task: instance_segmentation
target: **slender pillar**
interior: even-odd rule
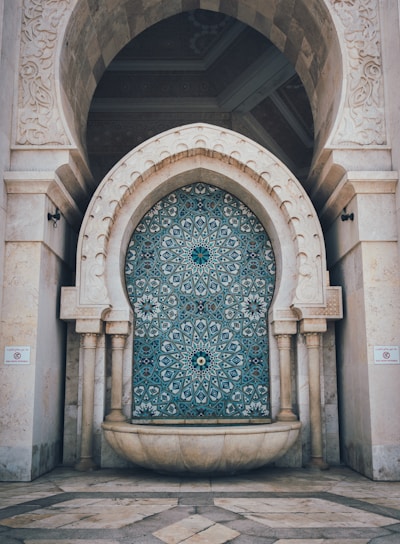
[[[291,372],[291,360],[290,356],[291,352],[291,334],[281,334],[276,335],[279,352],[280,374],[280,411],[277,417],[277,421],[293,421],[298,419],[292,410],[292,395]]]
[[[320,378],[320,342],[321,334],[316,332],[305,333],[306,342],[308,353],[309,377],[309,397],[310,415],[311,437],[311,465],[323,469],[328,468],[328,465],[323,461],[322,428],[321,401]]]
[[[112,350],[112,373],[111,396],[111,412],[106,416],[106,420],[111,421],[125,421],[126,419],[122,411],[123,372],[123,355],[126,338],[128,336],[121,334],[111,334]]]
[[[83,376],[82,393],[82,419],[81,440],[80,461],[75,465],[75,469],[81,471],[88,471],[96,468],[93,458],[93,425],[94,403],[94,390],[95,368],[96,348],[98,335],[91,333],[85,333],[81,335]]]

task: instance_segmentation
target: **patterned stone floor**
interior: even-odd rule
[[[203,544],[273,544],[368,544],[400,543],[400,483],[373,482],[345,468],[332,468],[328,471],[321,471],[266,468],[241,475],[220,477],[178,476],[167,476],[140,469],[130,470],[101,470],[89,473],[79,473],[69,468],[59,468],[31,483],[0,483],[0,544],[7,544]]]

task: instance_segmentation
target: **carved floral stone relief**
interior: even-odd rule
[[[56,90],[55,71],[59,42],[63,34],[62,29],[76,4],[76,0],[24,0],[22,22],[16,143],[20,145],[66,145],[70,144],[62,123]],[[381,43],[377,0],[329,0],[332,8],[343,25],[349,64],[348,85],[344,115],[334,139],[334,144],[361,145],[382,145],[386,143],[381,65]]]
[[[333,142],[339,144],[382,145],[386,143],[386,132],[385,128],[381,49],[381,42],[378,4],[376,0],[330,0],[333,8],[343,25],[349,64],[348,85],[344,114]]]
[[[58,41],[62,35],[61,28],[72,8],[73,0],[24,0],[23,8],[20,53],[19,86],[16,143],[22,145],[66,145],[70,143],[66,135],[61,119],[58,105],[55,81],[55,66]]]

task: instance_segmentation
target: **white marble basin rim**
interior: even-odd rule
[[[301,426],[299,421],[251,425],[239,425],[193,426],[132,424],[128,422],[106,422],[101,425],[107,441],[117,454],[137,465],[164,472],[225,472],[232,473],[256,468],[272,462],[285,454],[294,444],[299,434]]]

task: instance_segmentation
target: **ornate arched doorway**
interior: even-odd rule
[[[386,146],[385,116],[390,109],[384,102],[383,75],[386,68],[381,55],[383,30],[378,13],[389,13],[374,2],[363,3],[361,17],[359,3],[319,0],[295,2],[288,10],[284,2],[211,2],[215,10],[224,12],[268,36],[292,62],[306,87],[317,119],[315,124],[317,136],[314,177],[309,188],[313,201],[326,225],[331,226],[331,277],[346,286],[348,315],[339,359],[345,371],[342,383],[346,417],[346,448],[352,465],[371,475],[385,473],[380,447],[391,460],[396,460],[385,439],[390,435],[389,424],[375,419],[379,411],[373,399],[381,399],[387,407],[396,401],[375,379],[371,342],[396,344],[397,338],[390,328],[374,327],[366,316],[377,314],[372,292],[381,302],[392,287],[386,281],[380,290],[367,274],[363,274],[364,308],[363,319],[359,319],[359,284],[352,281],[355,262],[363,271],[369,267],[364,258],[366,248],[377,241],[368,224],[369,214],[365,212],[363,227],[357,222],[358,234],[349,237],[349,223],[342,225],[340,216],[345,206],[351,214],[356,205],[363,209],[369,197],[371,209],[376,209],[377,191],[384,210],[395,209],[394,198],[397,176],[392,171],[391,149]],[[19,50],[18,89],[12,104],[10,93],[8,110],[15,112],[15,130],[10,139],[11,160],[7,163],[5,176],[9,206],[17,210],[27,201],[32,205],[32,195],[41,195],[43,217],[59,208],[67,228],[78,228],[88,200],[95,189],[85,164],[85,129],[89,105],[100,76],[117,51],[146,28],[181,11],[186,6],[196,9],[210,7],[210,1],[176,2],[128,3],[116,0],[110,12],[108,2],[65,1],[61,2],[25,0],[21,5],[21,32],[15,31],[15,51]],[[110,284],[108,293],[103,281],[104,263],[119,261],[115,251],[101,240],[109,231],[93,225],[100,238],[91,237],[90,228],[83,230],[95,249],[78,253],[90,263],[93,274],[79,262],[77,285],[83,292],[71,298],[71,306],[81,306],[82,312],[71,312],[78,318],[78,333],[101,334],[95,351],[98,356],[104,336],[98,321],[106,326],[109,336],[121,321],[130,322],[129,310],[121,303],[122,295]],[[299,320],[323,315],[328,297],[308,297],[312,303],[307,314],[297,305],[296,290],[303,291],[310,277],[320,272],[320,285],[324,285],[325,266],[315,267],[307,252],[314,240],[306,235],[303,246],[293,226],[295,244],[299,250],[294,259],[302,281],[291,289],[284,304],[280,288],[272,311],[274,322],[293,324],[293,311]],[[43,291],[50,274],[52,283],[57,286],[72,262],[62,228],[56,232],[64,237],[53,247],[41,233],[38,241],[62,267],[62,271],[42,259],[24,287],[27,293],[38,292],[48,299],[48,292]],[[38,299],[34,304],[47,335],[33,334],[49,367],[64,367],[65,343],[53,341],[51,361],[47,361],[49,340],[56,337],[46,325],[49,319]],[[258,212],[260,191],[270,191],[276,197],[275,189],[264,183],[264,174],[258,170],[261,182],[250,186],[255,196],[245,195],[243,201],[253,209],[269,229],[268,218]],[[14,328],[13,314],[5,311],[5,346],[12,342]],[[38,365],[34,370],[36,395],[27,409],[32,411],[43,390]],[[287,329],[272,328],[272,342],[285,342],[284,334],[295,335],[289,324]],[[372,432],[359,432],[359,412],[374,421]],[[282,257],[285,247],[276,244],[277,267],[284,273],[288,266]],[[19,269],[19,260],[11,253],[6,259],[8,271]],[[15,399],[4,408],[12,420],[19,403]],[[277,196],[282,205],[282,214],[290,223],[298,221]],[[247,164],[239,161],[240,165],[228,183],[237,188],[233,179],[247,169]],[[95,417],[96,432],[105,409],[100,400]],[[60,437],[60,426],[52,423],[50,443]],[[69,421],[79,437],[78,408]],[[397,319],[386,314],[378,323],[393,326]],[[59,392],[56,404],[61,405],[62,375],[60,371],[56,381]],[[204,173],[210,165],[202,155],[198,167]],[[119,203],[120,214],[126,213],[118,193],[110,201]],[[13,286],[5,286],[5,294],[13,301]],[[27,451],[28,458],[36,445],[29,437]],[[160,194],[151,196],[152,204],[166,195],[160,189]],[[158,150],[149,158],[160,167]],[[115,217],[112,211],[103,215],[104,223]],[[388,238],[383,226],[380,235],[385,245]],[[237,158],[226,153],[223,160],[235,162]],[[29,330],[29,316],[19,315],[26,325]],[[142,195],[143,207],[147,210],[149,204]],[[141,170],[144,179],[149,179],[144,166]],[[138,222],[133,216],[130,233]],[[91,282],[80,281],[86,273]],[[397,243],[390,232],[392,248]],[[385,374],[385,382],[390,383],[390,374]],[[127,238],[120,244],[126,250]],[[209,147],[210,155],[219,150]],[[372,238],[363,239],[365,231]],[[15,9],[15,22],[20,15]],[[12,241],[21,245],[21,238]],[[397,258],[386,259],[394,264]]]
[[[218,422],[233,407],[240,420],[247,416],[246,411],[256,406],[262,415],[278,421],[278,431],[296,432],[289,441],[289,435],[282,441],[290,447],[299,430],[293,403],[291,368],[295,351],[293,342],[298,332],[304,334],[306,351],[304,362],[309,365],[309,400],[311,415],[311,439],[304,437],[315,462],[321,463],[323,457],[320,380],[321,335],[326,331],[326,320],[341,317],[340,289],[326,285],[324,242],[316,214],[304,190],[282,163],[257,144],[233,132],[198,123],[167,132],[136,148],[116,166],[103,181],[92,199],[81,230],[78,251],[76,288],[63,288],[62,318],[76,320],[76,329],[82,336],[81,364],[91,370],[84,373],[81,459],[78,468],[89,469],[93,462],[92,436],[93,430],[94,368],[99,349],[98,340],[104,333],[111,338],[112,364],[111,402],[103,431],[131,435],[133,430],[143,436],[144,432],[125,420],[140,415],[130,394],[124,408],[124,375],[123,352],[132,361],[134,346],[129,342],[124,350],[126,336],[132,340],[133,311],[126,292],[124,270],[128,264],[128,288],[138,318],[136,324],[139,340],[152,328],[150,316],[158,319],[162,308],[153,291],[163,271],[166,300],[165,311],[173,310],[168,321],[160,319],[161,338],[153,346],[150,333],[145,342],[136,344],[138,355],[149,371],[145,355],[148,346],[163,367],[167,394],[175,394],[175,407],[180,404],[180,417],[191,419],[204,400],[213,408],[207,415]],[[270,344],[270,377],[279,387],[271,387],[271,408],[267,403],[269,392],[266,372],[258,390],[259,400],[249,394],[255,383],[249,385],[248,408],[239,409],[240,401],[215,410],[224,387],[229,390],[243,364],[255,362],[257,345],[262,349],[265,363]],[[218,301],[219,291],[225,297],[210,323],[200,318],[196,329],[183,313],[180,325],[176,326],[175,299],[179,297],[191,318],[206,305]],[[212,392],[195,379],[206,367],[236,373]],[[242,281],[249,286],[238,299],[235,277],[241,252],[246,252],[248,272],[254,262],[255,274],[247,274]],[[150,385],[138,374],[137,403],[161,413],[161,404],[152,404]],[[269,336],[260,323],[272,298],[274,268],[271,249],[275,252],[277,280],[273,303],[268,313]],[[224,355],[215,356],[213,341],[220,338],[218,330],[227,335]],[[214,266],[218,268],[219,282],[211,293],[212,274],[204,274]],[[185,395],[194,396],[199,397],[186,414],[183,407]],[[139,460],[146,466],[154,466],[142,454],[158,449],[147,445],[140,453]],[[158,250],[159,268],[151,268],[152,248]],[[212,212],[209,218],[191,211],[204,206]],[[259,335],[257,343],[247,342],[246,329]],[[197,191],[215,195],[208,202],[193,195]],[[253,240],[261,250],[261,261],[257,261],[251,247]],[[121,453],[121,439],[109,439],[117,452]],[[169,440],[178,435],[167,429],[160,433]],[[242,328],[243,335],[237,341],[233,334],[235,327]],[[160,215],[167,230],[158,235]],[[244,395],[246,387],[243,383],[233,393]],[[167,466],[171,470],[187,465],[183,462]],[[299,417],[305,424],[310,416],[308,411]],[[136,262],[135,245],[141,256],[141,264]],[[297,404],[304,403],[299,390]],[[269,264],[269,286],[265,284]],[[243,236],[250,229],[250,237]],[[244,349],[237,349],[241,341]]]

